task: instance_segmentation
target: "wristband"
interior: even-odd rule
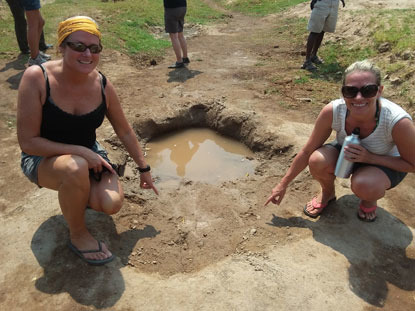
[[[151,169],[150,165],[148,165],[144,168],[142,168],[138,167],[138,170],[140,174],[142,173],[149,172]]]

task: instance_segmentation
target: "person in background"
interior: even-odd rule
[[[50,60],[50,56],[42,53],[39,49],[39,43],[41,35],[43,31],[43,27],[45,22],[40,12],[40,0],[20,0],[20,5],[24,8],[26,16],[27,22],[27,39],[30,50],[30,57],[28,61],[28,66],[34,65],[38,65]]]
[[[322,64],[323,60],[318,57],[317,54],[323,39],[325,32],[334,32],[336,27],[338,12],[339,0],[312,0],[310,6],[312,11],[307,28],[310,33],[308,37],[306,49],[306,58],[301,68],[310,71],[316,70],[318,68],[313,64]],[[345,4],[344,0],[341,0],[344,8]]]
[[[393,188],[401,182],[408,172],[415,172],[415,127],[409,114],[396,104],[382,97],[383,87],[381,83],[381,74],[379,69],[368,60],[353,63],[345,71],[341,90],[343,97],[328,104],[321,110],[309,139],[295,157],[290,167],[282,179],[273,189],[265,204],[269,203],[280,204],[291,181],[308,166],[313,178],[319,182],[322,191],[304,206],[304,212],[307,216],[315,218],[322,213],[327,205],[336,199],[334,182],[336,178],[334,174],[336,163],[344,140],[356,127],[360,128],[361,145],[350,144],[345,149],[345,158],[354,163],[351,181],[351,190],[360,200],[357,215],[360,220],[367,221],[374,221],[376,217],[377,201],[385,196],[386,190]],[[336,139],[333,143],[324,144],[329,137],[333,130],[336,134]]]
[[[19,0],[6,0],[9,6],[14,19],[15,33],[19,48],[22,54],[30,54],[30,50],[28,45],[27,36],[27,24],[25,16],[25,10],[21,5]],[[44,33],[42,29],[42,31],[39,42],[39,50],[41,51],[41,55],[46,58],[50,56],[44,53],[44,52],[49,49],[53,47],[53,45],[45,43]]]
[[[19,85],[17,112],[17,130],[18,140],[22,151],[21,166],[24,173],[30,180],[39,186],[58,191],[59,202],[63,215],[69,226],[70,239],[67,246],[86,262],[93,265],[101,265],[115,259],[105,243],[96,240],[86,227],[84,216],[86,207],[111,215],[118,212],[122,207],[124,196],[118,176],[104,149],[96,140],[96,130],[102,123],[106,115],[115,132],[138,167],[140,175],[140,186],[145,189],[151,189],[158,194],[150,173],[150,167],[146,162],[135,133],[127,121],[114,88],[110,81],[96,69],[102,49],[101,40],[101,33],[95,21],[89,17],[77,16],[61,22],[58,29],[58,47],[63,59],[50,61],[43,64],[32,66],[26,69]]]
[[[186,0],[164,0],[164,9],[165,31],[169,34],[176,57],[176,62],[168,67],[171,68],[180,68],[190,63],[187,53],[187,43],[183,33],[184,22],[184,18],[186,14],[187,8],[187,4]]]

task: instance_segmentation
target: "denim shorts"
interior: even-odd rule
[[[38,168],[40,163],[44,157],[41,156],[29,155],[23,152],[21,154],[21,167],[23,172],[30,181],[34,183],[40,187],[38,183]],[[106,161],[111,164],[108,158],[108,155],[104,148],[96,141],[94,145],[92,146],[91,150],[95,152],[101,156]]]
[[[21,5],[24,9],[26,11],[37,10],[41,8],[40,1],[41,0],[19,0]]]
[[[400,172],[383,166],[356,162],[353,166],[353,172],[357,170],[358,168],[367,166],[371,166],[376,167],[383,171],[386,174],[390,181],[391,185],[389,189],[391,189],[395,187],[404,179],[407,174],[406,172]],[[324,145],[329,145],[335,147],[340,153],[342,146],[342,145],[335,143],[337,142],[332,142]]]
[[[185,7],[179,7],[177,8],[165,8],[164,18],[165,22],[165,31],[168,33],[178,33],[183,32],[184,22],[184,18],[186,14],[187,8]]]

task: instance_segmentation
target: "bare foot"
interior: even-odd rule
[[[112,253],[108,249],[105,243],[101,242],[101,247],[103,248],[99,252],[99,244],[97,240],[88,232],[83,234],[82,236],[76,237],[71,237],[71,242],[80,252],[87,251],[92,251],[96,250],[96,252],[91,252],[83,253],[84,259],[97,260],[103,260],[111,257]]]
[[[304,209],[305,214],[311,217],[317,217],[330,202],[336,198],[335,193],[332,193],[332,194],[328,196],[324,195],[320,192],[318,195],[314,197],[311,201],[307,202],[306,206]]]
[[[371,222],[375,220],[377,216],[376,215],[376,210],[377,206],[375,201],[373,205],[372,202],[361,201],[360,206],[359,204],[358,215],[359,219],[363,220],[364,221]]]

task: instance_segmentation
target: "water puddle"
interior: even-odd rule
[[[182,179],[194,181],[199,181],[213,184],[253,174],[256,163],[253,159],[255,154],[247,147],[243,144],[235,140],[222,136],[207,128],[191,128],[160,137],[149,142],[146,146],[146,160],[151,167],[154,175],[160,178],[157,184],[165,184],[176,183]]]

